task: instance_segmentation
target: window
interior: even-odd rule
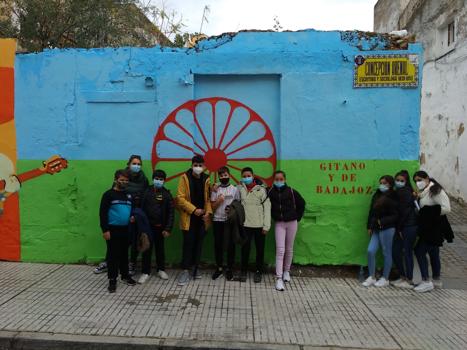
[[[448,46],[451,46],[455,41],[455,25],[454,21],[450,23],[449,23],[447,27],[448,42]]]

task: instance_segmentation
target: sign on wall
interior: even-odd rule
[[[359,55],[355,57],[354,78],[354,88],[385,87],[418,87],[418,56],[414,54],[408,54],[406,55],[398,54],[386,55]]]

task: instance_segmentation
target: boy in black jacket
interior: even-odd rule
[[[151,243],[151,247],[143,253],[142,260],[142,274],[137,282],[141,284],[146,282],[149,277],[151,268],[151,257],[154,246],[155,252],[158,275],[162,280],[167,280],[168,276],[165,270],[165,262],[164,239],[169,236],[173,227],[174,219],[174,210],[173,199],[169,191],[163,186],[166,179],[166,173],[162,170],[155,170],[153,174],[153,187],[148,188],[144,194],[141,207],[148,218],[153,235],[153,239]]]
[[[109,282],[108,291],[113,294],[116,290],[118,273],[120,272],[122,281],[132,287],[137,283],[128,275],[128,257],[129,235],[129,226],[132,208],[132,200],[131,195],[126,194],[125,190],[128,185],[129,179],[129,175],[127,170],[116,170],[114,178],[114,187],[103,194],[100,206],[100,225],[103,233],[103,237],[108,243],[108,274]]]

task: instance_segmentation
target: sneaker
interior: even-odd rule
[[[117,281],[115,280],[109,280],[109,282],[108,289],[109,293],[115,293],[116,291]]]
[[[242,271],[240,274],[239,279],[240,282],[246,282],[247,280],[247,273],[246,271]]]
[[[403,281],[394,286],[398,288],[407,289],[412,289],[414,288],[413,284],[407,281],[408,280],[403,280]]]
[[[177,282],[178,286],[183,286],[190,282],[191,278],[190,274],[188,270],[184,270],[179,276]]]
[[[255,272],[254,279],[254,283],[260,283],[262,279],[262,274],[259,270]]]
[[[134,286],[138,283],[131,277],[129,276],[125,278],[122,277],[122,282],[130,286]]]
[[[278,291],[284,291],[285,288],[283,280],[280,278],[279,277],[276,281],[275,289]]]
[[[385,287],[389,286],[389,282],[386,278],[382,277],[374,284],[376,288],[377,287]]]
[[[138,284],[144,284],[149,278],[150,277],[149,274],[145,274],[143,273],[138,280]]]
[[[193,279],[202,279],[202,274],[198,271],[196,270],[193,274]]]
[[[428,292],[434,289],[433,283],[430,281],[423,281],[413,289],[416,290],[414,291],[421,293]]]
[[[442,283],[441,279],[433,279],[432,282],[434,287],[437,288],[441,289],[443,287],[443,283]]]
[[[233,276],[234,278],[232,270],[228,269],[225,272],[225,276],[226,280],[230,281],[233,280]]]
[[[290,276],[290,272],[289,271],[285,271],[283,274],[282,278],[283,282],[290,282],[291,278]]]
[[[157,272],[159,278],[163,280],[168,280],[169,278],[168,274],[163,270],[159,270],[158,273]]]
[[[101,262],[93,271],[94,274],[99,274],[103,273],[107,271],[107,263],[105,262]]]
[[[136,273],[136,263],[134,263],[130,262],[129,265],[129,272],[128,272],[130,276],[134,276]]]
[[[215,271],[212,276],[212,280],[216,280],[223,275],[223,271],[218,269],[218,270]]]
[[[397,287],[398,287],[399,284],[405,281],[404,279],[400,278],[399,279],[391,281],[390,280],[390,285]]]
[[[377,280],[371,276],[369,276],[362,284],[362,286],[367,287],[369,287],[373,285],[377,282]]]

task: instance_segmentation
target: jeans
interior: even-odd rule
[[[297,220],[286,222],[276,222],[275,227],[276,255],[276,277],[281,279],[284,271],[290,271],[290,269],[293,257],[293,252],[294,242],[297,230],[298,225]]]
[[[243,245],[241,251],[241,271],[246,272],[248,268],[249,256],[250,252],[251,242],[254,236],[256,251],[256,270],[263,273],[264,265],[264,256],[265,240],[265,236],[262,232],[262,228],[254,228],[244,227],[244,233],[246,237],[246,240]]]
[[[400,276],[406,278],[411,281],[413,279],[413,275],[414,261],[413,257],[414,251],[414,246],[417,236],[417,226],[410,226],[402,228],[401,234],[396,233],[394,237],[393,248],[392,255],[393,253],[393,260],[400,274]]]
[[[415,248],[415,253],[420,269],[422,278],[425,282],[429,279],[428,268],[428,262],[426,257],[427,253],[430,257],[430,260],[432,272],[432,279],[439,279],[441,272],[441,267],[439,247],[427,243],[419,240]]]
[[[128,226],[114,226],[109,229],[110,233],[110,239],[108,242],[108,258],[107,262],[108,268],[108,278],[112,280],[116,280],[120,271],[122,278],[128,278],[128,253],[129,237]]]
[[[224,243],[228,243],[227,256],[227,263],[226,267],[231,270],[233,266],[235,258],[235,246],[234,242],[224,242],[225,237],[224,234],[224,229],[225,223],[220,221],[213,221],[214,244],[214,248],[216,264],[218,268],[224,268]]]
[[[389,228],[382,230],[374,230],[371,235],[371,237],[368,248],[368,262],[369,276],[375,276],[376,268],[376,254],[378,251],[381,244],[384,259],[383,277],[388,280],[392,265],[392,250],[393,240],[395,232],[395,228]]]
[[[164,237],[162,234],[162,227],[153,227],[154,239],[149,249],[142,254],[142,273],[146,274],[150,274],[151,268],[151,258],[153,250],[155,251],[156,263],[157,271],[165,271],[165,258]]]
[[[186,270],[192,269],[196,272],[201,259],[202,250],[202,246],[203,242],[206,232],[203,221],[199,220],[195,220],[191,219],[189,230],[187,231],[183,230],[183,238],[182,261],[182,268]]]

